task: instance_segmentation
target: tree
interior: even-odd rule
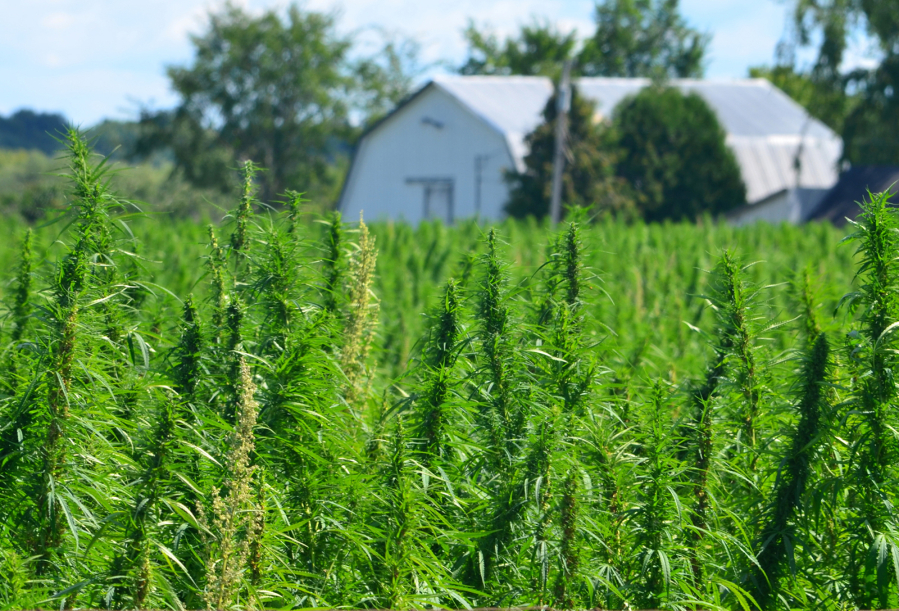
[[[468,57],[465,63],[458,68],[459,73],[466,75],[491,75],[498,74],[535,75],[556,76],[563,61],[571,57],[577,42],[576,33],[564,34],[547,22],[541,22],[534,20],[532,24],[523,26],[517,38],[508,38],[501,44],[496,35],[486,31],[478,30],[474,22],[470,21],[463,34],[468,44]]]
[[[854,164],[899,164],[899,137],[892,128],[899,119],[899,99],[895,93],[899,82],[899,16],[895,0],[793,0],[793,28],[791,34],[779,44],[776,71],[799,74],[811,84],[814,92],[806,106],[809,112],[842,134],[844,142],[843,158]],[[862,44],[873,50],[878,62],[874,68],[846,68],[845,63],[850,41],[860,33],[867,35]],[[819,44],[816,59],[810,67],[797,67],[795,49]]]
[[[594,206],[605,211],[628,210],[631,201],[626,197],[626,185],[614,176],[616,149],[613,136],[605,126],[596,122],[596,109],[589,100],[579,95],[577,88],[572,86],[571,108],[568,117],[568,133],[565,168],[563,178],[562,203],[571,206]],[[548,213],[552,184],[554,148],[555,144],[556,98],[554,94],[543,109],[543,122],[525,139],[530,151],[524,160],[526,169],[523,173],[511,172],[506,177],[510,187],[510,197],[505,210],[514,217],[538,216],[543,217]]]
[[[596,29],[592,37],[580,42],[575,32],[564,34],[547,22],[534,21],[522,27],[517,37],[511,37],[502,42],[492,33],[478,29],[472,21],[463,33],[468,46],[468,58],[457,70],[463,74],[509,74],[558,76],[563,59],[574,59],[574,73],[587,76],[630,77],[702,77],[703,62],[710,37],[689,27],[679,11],[679,0],[604,0],[596,4],[595,17]]]
[[[736,159],[725,143],[725,133],[711,108],[696,94],[685,95],[675,88],[652,86],[621,102],[615,112],[613,123],[621,153],[616,166],[616,174],[626,180],[636,192],[636,204],[646,221],[695,219],[704,213],[719,214],[746,202],[746,191]]]
[[[334,199],[341,177],[340,162],[357,130],[352,124],[354,114],[364,117],[382,110],[404,94],[408,83],[400,50],[394,44],[385,49],[386,64],[372,59],[350,61],[351,39],[337,35],[333,16],[303,11],[294,4],[283,14],[271,9],[256,17],[229,3],[220,13],[210,14],[207,32],[191,38],[196,54],[192,65],[168,67],[171,84],[181,101],[172,111],[142,113],[143,134],[137,146],[140,154],[166,147],[172,150],[176,166],[195,185],[230,191],[235,188],[233,168],[246,159],[252,160],[268,170],[259,175],[262,199],[269,199],[289,188],[302,189],[315,198]]]
[[[704,71],[703,62],[710,37],[689,27],[679,12],[679,0],[606,0],[596,5],[595,14],[596,30],[592,38],[586,41],[578,59],[581,74],[588,76],[672,78],[701,77]]]
[[[7,118],[0,117],[0,148],[11,149],[39,150],[49,155],[60,149],[60,143],[53,137],[60,138],[65,134],[67,127],[67,122],[62,115],[51,113],[41,113],[26,109],[21,109]]]

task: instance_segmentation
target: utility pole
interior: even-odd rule
[[[481,203],[481,197],[484,167],[489,156],[487,155],[475,155],[475,214],[476,218],[480,218],[482,204]]]
[[[561,219],[561,206],[562,184],[567,131],[567,114],[570,108],[571,99],[570,82],[571,60],[565,60],[561,79],[556,96],[556,109],[557,113],[555,135],[555,145],[553,167],[553,175],[550,214],[552,225],[557,225]]]

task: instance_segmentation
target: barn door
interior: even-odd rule
[[[453,224],[453,186],[451,182],[434,182],[425,185],[424,194],[424,218],[429,219],[440,220],[446,224]]]

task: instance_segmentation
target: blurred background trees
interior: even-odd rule
[[[896,88],[899,83],[899,6],[895,0],[792,0],[793,19],[791,29],[778,46],[775,65],[757,67],[750,70],[752,75],[767,78],[804,106],[814,116],[842,135],[844,142],[844,159],[856,165],[899,164],[899,142],[895,128],[899,121],[899,105]],[[810,65],[802,65],[798,58],[799,52],[808,49],[817,53]],[[865,60],[847,68],[848,54],[862,50]]]
[[[557,76],[562,63],[573,56],[578,43],[575,33],[564,33],[555,28],[551,22],[534,20],[529,24],[522,26],[518,36],[506,38],[502,43],[496,35],[485,28],[478,28],[474,21],[470,21],[463,34],[468,46],[468,56],[463,64],[456,69],[462,75],[502,75]]]
[[[52,134],[63,134],[66,127],[66,119],[59,113],[41,113],[26,109],[21,109],[7,118],[0,117],[0,149],[14,149],[37,150],[49,155],[60,147],[58,143],[54,138]]]
[[[508,74],[558,76],[562,62],[567,59],[573,60],[573,74],[583,76],[673,78],[702,77],[704,73],[704,61],[710,36],[688,26],[679,9],[679,0],[605,0],[596,4],[594,18],[596,28],[593,34],[582,41],[577,40],[576,33],[563,33],[550,22],[535,20],[522,27],[518,35],[501,41],[487,29],[470,22],[464,33],[468,46],[468,58],[457,70],[462,74]]]
[[[593,103],[579,94],[576,85],[572,90],[571,106],[568,116],[567,156],[563,182],[562,201],[570,206],[595,207],[608,211],[633,213],[632,204],[627,183],[614,175],[618,152],[613,132],[595,119],[596,111]],[[511,215],[520,218],[528,216],[544,217],[548,214],[552,183],[555,140],[555,123],[557,115],[556,95],[552,95],[544,108],[543,121],[526,139],[529,151],[525,158],[526,171],[509,173],[507,177],[510,187],[510,198],[505,210]]]
[[[622,181],[631,186],[637,210],[646,221],[679,220],[695,220],[704,214],[717,215],[746,203],[746,190],[736,158],[725,142],[726,135],[714,112],[697,93],[686,94],[675,88],[654,85],[619,103],[612,122],[620,152],[615,171]]]
[[[596,30],[592,37],[587,40],[577,58],[580,73],[585,76],[674,78],[702,77],[704,73],[703,62],[711,37],[688,26],[679,9],[679,0],[609,0],[596,3],[595,14]]]
[[[175,109],[158,112],[145,111],[141,118],[142,132],[135,149],[138,155],[169,148],[176,167],[194,185],[229,192],[235,190],[233,166],[250,158],[267,169],[259,178],[262,199],[271,199],[291,185],[303,185],[312,199],[333,202],[340,185],[348,152],[358,128],[353,121],[382,113],[404,95],[412,84],[407,62],[410,58],[395,41],[388,41],[377,58],[351,59],[352,38],[337,34],[334,16],[290,6],[285,16],[272,9],[256,17],[231,4],[220,12],[211,14],[207,32],[191,38],[196,53],[192,66],[169,66],[167,73],[180,100]]]
[[[676,88],[656,84],[620,102],[610,122],[599,119],[592,103],[580,96],[574,86],[569,117],[562,199],[568,206],[589,207],[599,214],[614,214],[629,218],[638,217],[648,221],[695,220],[704,214],[719,215],[746,202],[746,190],[736,158],[726,144],[726,134],[710,106],[697,94],[684,94]],[[507,176],[511,189],[507,212],[516,217],[547,216],[552,182],[556,111],[554,94],[543,111],[544,120],[527,138],[529,153],[525,158],[525,172],[511,171]]]
[[[324,210],[336,202],[355,142],[366,127],[381,118],[413,89],[422,70],[415,41],[377,31],[339,33],[337,17],[297,6],[254,14],[231,5],[210,14],[204,30],[191,38],[195,53],[192,62],[166,70],[179,100],[174,109],[142,109],[139,121],[104,121],[91,129],[96,150],[120,160],[145,162],[129,191],[169,202],[163,182],[173,194],[194,191],[188,206],[169,208],[186,212],[235,193],[233,168],[250,158],[267,169],[259,177],[262,198],[270,200],[290,186],[302,185],[309,198]],[[669,208],[674,219],[725,209],[714,197],[732,197],[740,191],[720,139],[720,128],[701,102],[668,92],[653,101],[639,96],[614,116],[601,118],[581,99],[573,110],[565,199],[575,205],[596,205],[604,210],[656,218],[659,197],[682,197]],[[899,124],[899,108],[895,89],[899,80],[899,16],[895,0],[790,0],[792,26],[779,44],[773,64],[751,68],[750,75],[767,78],[844,138],[844,158],[854,165],[899,163],[899,139],[889,127]],[[465,75],[539,75],[557,79],[565,59],[573,60],[575,76],[646,77],[661,85],[667,78],[703,76],[710,36],[687,23],[676,0],[597,0],[594,11],[594,30],[583,35],[561,30],[551,20],[534,18],[506,38],[471,20],[462,34],[469,49],[465,58],[451,69]],[[55,165],[30,154],[5,155],[0,176],[0,201],[37,219],[44,211],[62,205],[62,194],[34,169],[50,173]],[[554,109],[547,106],[543,123],[529,138],[531,149],[526,173],[508,175],[514,190],[508,209],[517,215],[543,214],[548,191]],[[57,145],[51,135],[62,131],[66,120],[58,114],[22,110],[0,121],[0,149],[20,149],[52,154]],[[671,117],[679,116],[698,134],[694,141],[679,136]],[[719,186],[703,194],[684,183],[699,175]],[[846,63],[859,45],[867,54],[864,62]],[[691,172],[670,170],[689,156]],[[13,206],[12,192],[31,194]],[[26,187],[17,175],[30,172]],[[813,52],[810,64],[799,60]],[[645,133],[633,126],[646,124]]]
[[[692,219],[706,213],[717,214],[745,203],[745,190],[736,161],[725,144],[725,134],[713,111],[698,95],[685,96],[675,89],[656,86],[619,105],[610,123],[600,118],[591,104],[574,92],[569,122],[566,166],[563,179],[563,201],[569,205],[594,207],[600,212],[642,217],[647,220]],[[668,78],[702,77],[709,36],[688,26],[679,9],[678,0],[608,0],[595,5],[595,34],[580,42],[554,28],[550,22],[534,22],[521,28],[520,35],[502,40],[470,23],[465,33],[469,46],[468,60],[457,70],[464,74],[507,74],[544,75],[557,78],[562,61],[572,59],[574,73],[581,76],[648,77],[661,84]],[[544,122],[526,138],[531,151],[525,160],[526,170],[507,175],[512,189],[507,211],[514,216],[546,216],[550,197],[556,112],[554,95],[543,111]]]

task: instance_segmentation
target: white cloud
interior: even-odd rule
[[[68,28],[75,23],[75,17],[69,13],[61,12],[54,12],[47,15],[41,21],[41,26],[52,29],[59,30]]]

